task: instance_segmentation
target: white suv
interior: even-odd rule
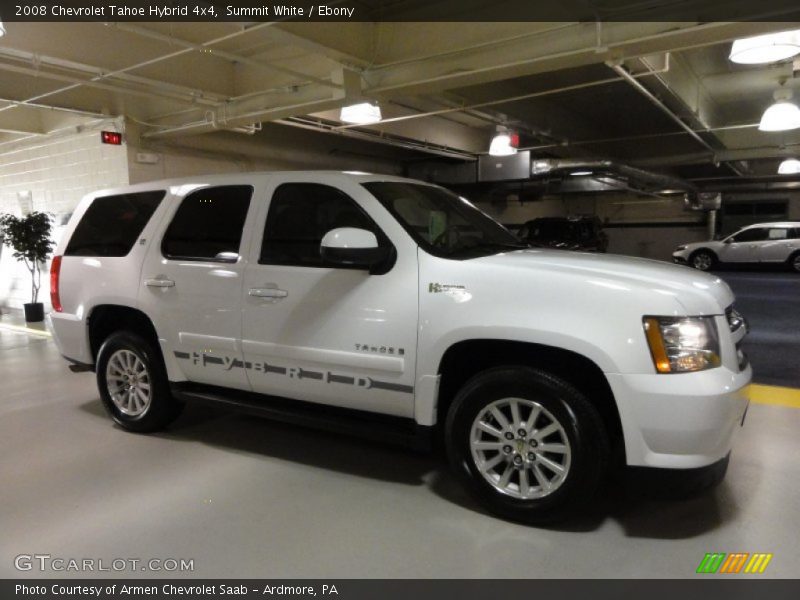
[[[557,517],[591,497],[613,456],[631,465],[683,469],[726,464],[733,436],[745,415],[751,370],[739,346],[747,328],[733,309],[733,294],[722,280],[657,261],[531,249],[463,198],[437,186],[397,177],[335,172],[286,172],[227,175],[150,183],[88,195],[74,213],[52,265],[52,328],[61,353],[79,369],[95,370],[103,404],[119,426],[138,433],[159,430],[175,419],[186,401],[215,401],[295,422],[318,425],[392,441],[418,441],[440,432],[454,471],[491,510],[506,517],[537,523]]]
[[[795,271],[800,273],[800,222],[776,222],[750,225],[721,240],[692,243],[678,246],[673,254],[673,261],[680,264],[687,264],[704,272],[720,264],[785,264]]]

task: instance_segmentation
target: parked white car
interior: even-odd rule
[[[795,271],[800,273],[800,222],[777,222],[750,225],[721,240],[692,243],[678,246],[673,253],[673,261],[680,264],[686,264],[702,271],[709,270],[720,264],[785,264]]]
[[[334,172],[289,172],[228,175],[156,182],[91,194],[79,203],[52,265],[52,327],[59,349],[76,370],[94,369],[104,407],[117,424],[134,432],[151,432],[169,425],[186,402],[215,401],[294,422],[318,425],[389,441],[427,439],[440,432],[454,471],[467,487],[496,514],[533,523],[553,519],[589,499],[615,456],[629,465],[683,469],[726,465],[733,438],[744,418],[751,370],[739,347],[747,329],[733,308],[734,296],[722,280],[664,263],[623,257],[531,249],[466,200],[438,186],[396,177]]]

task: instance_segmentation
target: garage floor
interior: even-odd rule
[[[0,320],[0,578],[25,576],[12,567],[16,555],[37,553],[70,559],[161,558],[194,559],[194,577],[691,577],[706,552],[767,552],[775,554],[763,577],[796,577],[800,572],[800,435],[800,409],[754,403],[737,442],[726,481],[713,491],[685,499],[667,499],[670,482],[627,473],[598,501],[595,511],[572,524],[546,529],[514,525],[488,516],[463,494],[436,459],[371,443],[196,406],[190,408],[168,433],[148,436],[128,434],[113,427],[104,414],[90,374],[70,374],[50,338],[9,329],[20,317],[6,314]],[[800,385],[797,369],[800,278],[779,274],[729,274],[752,325],[753,361],[767,383]],[[767,310],[766,300],[781,307]]]

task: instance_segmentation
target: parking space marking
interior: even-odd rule
[[[748,396],[753,403],[782,406],[794,408],[800,408],[800,389],[791,388],[756,384],[750,384],[748,391]]]
[[[14,332],[21,333],[36,335],[46,337],[52,337],[50,331],[36,329],[27,327],[8,324],[4,323],[0,323],[0,329]]]

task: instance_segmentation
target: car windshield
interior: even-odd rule
[[[447,258],[470,258],[515,249],[528,248],[527,244],[523,243],[504,227],[478,209],[467,200],[441,188],[426,185],[403,182],[371,182],[362,184],[400,223],[425,250],[432,254]]]

